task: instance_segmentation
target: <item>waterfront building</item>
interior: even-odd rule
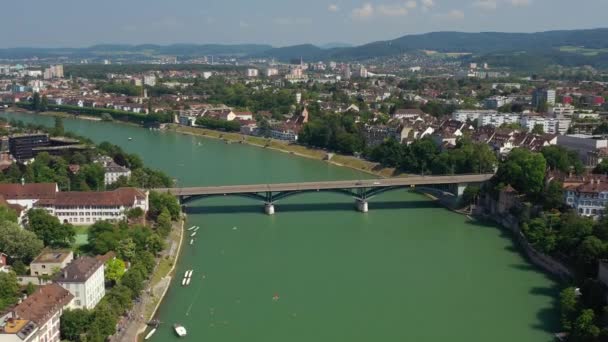
[[[57,284],[49,284],[39,288],[10,311],[4,315],[0,314],[0,341],[5,342],[58,342],[61,340],[60,335],[60,318],[65,307],[69,306],[74,296],[68,291]]]
[[[73,253],[71,250],[63,249],[56,250],[50,249],[44,249],[30,264],[30,276],[36,276],[51,275],[64,268],[73,260]]]
[[[108,186],[118,181],[119,177],[124,177],[129,178],[131,175],[131,170],[128,168],[117,164],[112,158],[108,157],[102,157],[99,161],[101,162],[104,168],[104,185]]]
[[[21,161],[25,161],[31,159],[35,156],[34,148],[41,147],[45,147],[50,145],[49,137],[48,134],[15,134],[9,137],[9,150],[11,154],[16,160]]]
[[[92,224],[98,221],[107,220],[114,222],[125,220],[127,211],[134,208],[139,208],[147,213],[149,207],[148,200],[148,192],[133,188],[120,188],[111,191],[71,192],[60,192],[56,183],[33,183],[29,184],[0,184],[0,194],[9,204],[18,204],[26,211],[32,208],[43,208],[63,222],[79,225]]]
[[[608,202],[608,183],[602,182],[599,178],[595,179],[593,178],[582,184],[577,186],[567,187],[565,193],[565,201],[567,205],[575,209],[580,216],[592,217],[594,219],[599,219],[604,215]]]
[[[77,309],[93,309],[105,295],[105,275],[104,264],[102,260],[92,257],[85,256],[75,259],[59,272],[54,281],[70,292],[74,296],[74,300],[70,303],[70,308]]]

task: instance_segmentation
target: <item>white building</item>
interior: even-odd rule
[[[74,260],[60,272],[54,281],[70,292],[74,297],[74,299],[69,306],[74,309],[93,309],[105,295],[104,262],[96,258],[86,256]]]
[[[64,76],[63,65],[53,65],[46,69],[45,68],[43,75],[44,79],[63,78]]]
[[[608,183],[602,182],[598,179],[592,179],[584,184],[567,188],[565,192],[565,196],[566,204],[571,207],[574,208],[579,215],[590,217],[597,219],[603,216],[608,205]]]
[[[0,195],[10,204],[17,204],[24,208],[23,213],[34,207],[46,209],[50,214],[54,215],[64,222],[68,222],[77,225],[88,225],[102,220],[117,221],[125,220],[127,211],[134,208],[141,208],[144,212],[148,212],[148,193],[134,188],[120,188],[112,191],[86,192],[59,192],[56,183],[34,183],[30,184],[0,184]]]
[[[522,117],[521,122],[522,127],[532,131],[536,125],[541,125],[545,133],[552,134],[566,134],[571,124],[571,120],[567,118],[557,118],[541,116],[533,116],[527,115]]]
[[[60,335],[60,318],[65,307],[69,306],[73,298],[72,294],[57,284],[50,284],[41,287],[31,295],[26,298],[11,311],[4,314],[0,314],[0,341],[5,342],[58,342],[61,340]]]
[[[266,76],[269,77],[275,76],[279,75],[279,70],[276,68],[268,68],[266,71]]]
[[[258,76],[259,73],[257,69],[249,68],[251,69],[247,69],[247,77],[258,77]]]
[[[129,178],[131,175],[131,170],[123,166],[121,166],[112,161],[112,162],[105,164],[104,167],[105,174],[104,175],[104,184],[107,186],[117,182],[120,177],[124,177]]]
[[[154,75],[144,75],[143,80],[143,84],[147,86],[151,86],[152,87],[156,85],[156,76]]]
[[[478,119],[481,117],[488,115],[496,115],[499,113],[495,110],[457,110],[452,113],[452,119],[458,121],[465,122],[469,120],[473,121]]]
[[[478,120],[478,127],[490,125],[495,127],[499,127],[505,124],[519,124],[521,119],[521,115],[516,113],[500,113],[495,115],[487,115],[481,116]]]
[[[575,111],[575,107],[569,104],[556,104],[555,106],[551,106],[548,110],[549,114],[555,117],[571,117],[574,115]]]

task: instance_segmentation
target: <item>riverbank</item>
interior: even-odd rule
[[[286,153],[301,157],[323,161],[327,162],[333,165],[345,167],[370,174],[378,177],[387,178],[401,175],[396,169],[383,167],[378,163],[373,162],[353,156],[338,154],[319,149],[311,148],[301,145],[295,144],[285,141],[267,138],[251,136],[232,132],[223,132],[197,127],[182,126],[175,124],[167,124],[167,130],[183,134],[223,140],[229,143],[244,143],[249,145]],[[17,113],[25,113],[42,115],[47,116],[55,116],[93,121],[102,121],[101,118],[55,111],[35,112],[18,107],[10,107],[5,110]],[[114,120],[113,122],[130,125],[137,125],[124,121]]]
[[[224,140],[228,143],[242,143],[254,146],[291,154],[301,157],[318,160],[325,161],[333,165],[350,168],[359,171],[385,178],[392,177],[400,174],[393,168],[386,168],[377,163],[368,161],[357,157],[337,154],[318,149],[311,148],[301,145],[295,144],[280,140],[244,135],[239,133],[225,132],[218,131],[197,127],[182,126],[174,124],[169,124],[167,130],[183,134]]]
[[[138,302],[131,311],[130,316],[134,317],[122,330],[114,341],[135,342],[143,339],[142,335],[148,328],[147,322],[152,320],[163,301],[173,278],[175,269],[178,264],[183,242],[185,219],[184,217],[180,222],[175,223],[170,235],[166,238],[166,243],[170,245],[162,253],[158,261],[155,269],[147,285],[147,289],[140,297]]]

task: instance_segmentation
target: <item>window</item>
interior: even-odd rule
[[[79,306],[81,305],[81,300],[76,300],[76,305]]]

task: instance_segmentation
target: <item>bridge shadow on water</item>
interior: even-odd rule
[[[277,215],[288,212],[314,212],[343,211],[356,211],[354,202],[332,202],[328,203],[287,203],[283,204],[279,203],[274,204]],[[186,206],[184,211],[188,214],[221,214],[244,213],[257,213],[265,215],[262,203],[255,204],[233,205],[208,205],[200,204]],[[369,201],[369,211],[381,210],[412,209],[436,208],[440,206],[430,201],[379,201],[377,202]]]

